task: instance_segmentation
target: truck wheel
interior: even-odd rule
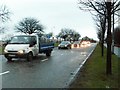
[[[46,55],[47,57],[51,56],[51,52],[47,52]]]
[[[28,53],[27,57],[27,61],[31,61],[33,58],[33,54],[32,53]]]
[[[57,48],[60,49],[60,47]]]

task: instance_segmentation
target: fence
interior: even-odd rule
[[[119,58],[120,56],[120,47],[116,46],[114,46],[114,54],[116,54]],[[104,44],[105,47],[107,47],[107,44]],[[112,47],[111,45],[111,49],[112,51]]]
[[[115,45],[114,49],[114,53],[119,57],[120,57],[120,47],[116,47]]]

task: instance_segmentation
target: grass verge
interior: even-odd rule
[[[56,42],[54,45],[56,47],[60,44]]]
[[[118,62],[120,59],[120,57],[119,59],[116,55],[112,55],[112,75],[107,76],[106,73],[106,49],[105,47],[104,53],[104,57],[101,57],[101,49],[99,45],[98,44],[94,52],[93,53],[84,65],[80,71],[79,71],[77,76],[75,80],[70,86],[70,88],[116,88],[120,87],[119,80],[119,76],[120,76],[118,68]]]
[[[4,47],[2,46],[0,46],[0,55],[4,53],[3,52]]]

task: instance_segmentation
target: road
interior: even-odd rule
[[[21,59],[23,60],[14,59],[14,62],[7,62],[5,58],[1,54],[0,58],[2,58],[1,62],[2,64],[2,70],[0,74],[1,77],[2,75],[2,88],[63,88],[69,85],[71,77],[75,74],[75,72],[79,67],[80,65],[95,47],[97,45],[95,44],[91,44],[91,46],[82,48],[75,48],[67,50],[68,49],[63,49],[59,50],[56,48],[53,50],[52,55],[52,56],[48,58],[43,54],[40,55],[36,58],[30,62],[25,61],[27,60]]]

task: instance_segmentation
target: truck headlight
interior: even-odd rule
[[[67,47],[67,45],[64,46]]]
[[[25,51],[26,50],[19,50],[18,53],[23,54]]]
[[[8,50],[4,49],[4,52],[7,53],[8,53]]]

